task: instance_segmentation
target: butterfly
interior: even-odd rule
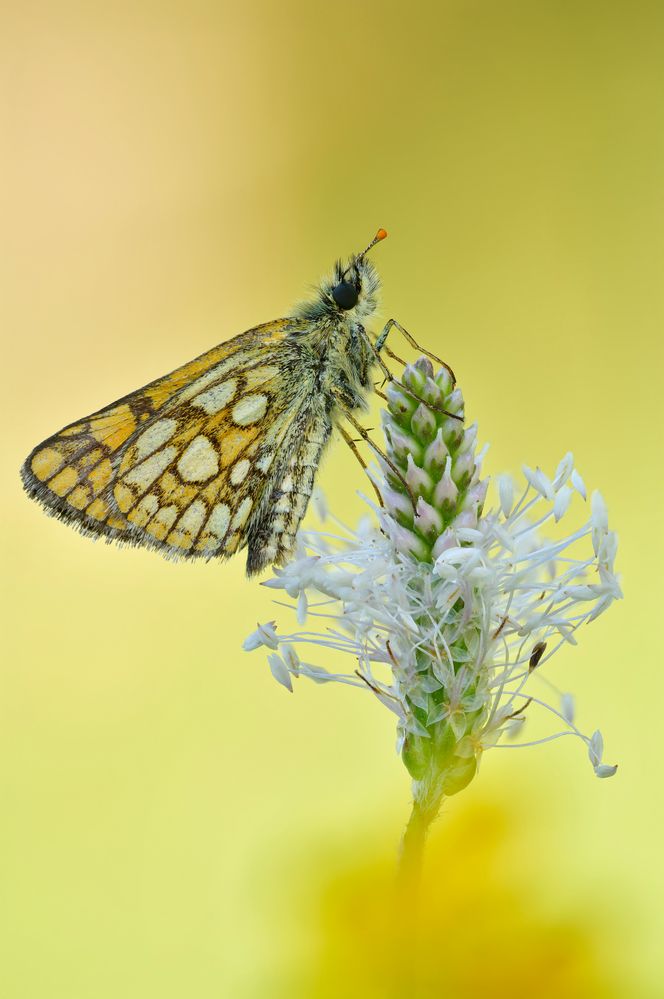
[[[25,490],[50,513],[87,535],[155,549],[170,558],[226,558],[246,547],[248,576],[287,561],[294,551],[296,532],[306,511],[321,458],[340,416],[344,416],[368,439],[352,413],[367,406],[372,370],[377,363],[390,375],[379,353],[391,323],[414,340],[392,319],[375,342],[362,325],[378,308],[379,275],[365,255],[388,234],[380,228],[367,248],[344,263],[339,260],[312,297],[295,308],[292,316],[260,325],[216,347],[179,368],[59,431],[34,448],[21,469]],[[345,440],[356,450],[350,436],[339,426]]]
[[[338,413],[365,408],[376,351],[362,324],[377,309],[378,275],[365,254],[388,234],[380,229],[368,247],[344,264],[339,261],[311,298],[294,309],[292,316],[263,324],[217,346],[181,367],[59,431],[35,447],[20,470],[26,491],[50,513],[91,536],[157,549],[166,556],[188,558],[227,557],[247,547],[247,574],[257,573],[270,564],[282,564],[293,551],[296,533],[307,507],[318,467]]]

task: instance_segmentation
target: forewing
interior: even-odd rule
[[[187,557],[229,555],[243,545],[249,513],[258,502],[304,396],[302,384],[291,376],[293,357],[286,343],[293,326],[292,320],[278,320],[248,332],[212,350],[179,369],[57,433],[38,446],[27,459],[21,473],[27,490],[51,513],[78,527],[84,533],[157,548],[167,555]]]

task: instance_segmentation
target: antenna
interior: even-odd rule
[[[369,244],[361,253],[357,255],[357,259],[363,258],[373,247],[375,245],[386,238],[388,234],[386,230],[382,228],[379,228],[372,240]]]

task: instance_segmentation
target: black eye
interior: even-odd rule
[[[355,286],[347,282],[341,281],[332,291],[332,296],[337,305],[341,308],[345,310],[351,309],[357,304],[359,293]]]

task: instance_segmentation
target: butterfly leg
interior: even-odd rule
[[[412,336],[399,322],[394,319],[389,319],[376,341],[376,349],[379,353],[384,346],[391,328],[394,327],[400,332],[411,346],[445,368],[450,375],[454,384],[456,384],[456,379],[453,371],[447,363],[425,348],[418,344]],[[386,347],[386,354],[401,363],[405,363],[394,354]]]
[[[380,354],[378,344],[385,334],[385,329],[374,345],[367,335],[366,339],[375,357],[376,361],[384,375],[387,382],[395,385],[400,388],[403,392],[422,404],[432,411],[463,422],[463,417],[441,408],[429,402],[407,387],[394,376],[388,367]],[[385,398],[380,391],[376,393]]]
[[[354,441],[341,424],[337,422],[336,426],[340,433],[360,464],[370,481],[379,501],[380,506],[384,507],[383,498],[375,482],[368,472],[368,468],[367,464],[362,457]]]
[[[411,501],[414,511],[416,508],[416,500],[409,486],[401,472],[398,468],[379,446],[374,442],[365,429],[354,417],[350,411],[344,407],[342,410],[344,416],[348,421],[360,435],[365,442],[379,455],[388,466],[392,472],[400,481],[404,487]]]

